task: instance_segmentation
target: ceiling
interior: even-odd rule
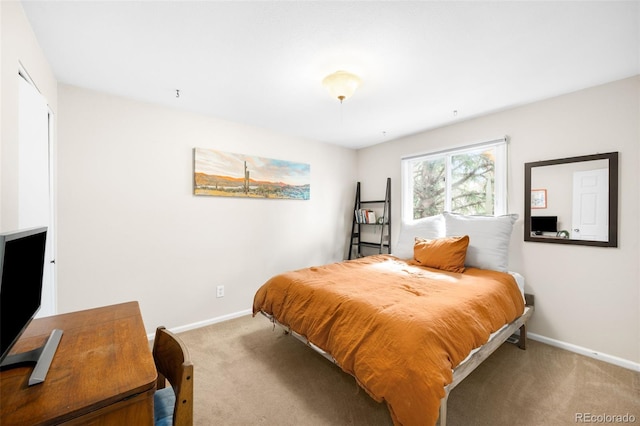
[[[300,137],[355,148],[360,148],[500,110],[592,86],[640,74],[640,3],[604,1],[506,2],[294,1],[102,1],[28,1],[23,1],[24,10],[59,82],[253,125]],[[341,69],[357,74],[363,82],[353,97],[343,103],[331,98],[321,83],[325,76]]]

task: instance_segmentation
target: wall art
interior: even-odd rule
[[[531,208],[536,209],[543,209],[547,208],[547,189],[531,189]]]
[[[310,164],[287,161],[201,148],[194,148],[194,194],[212,196],[310,200]]]

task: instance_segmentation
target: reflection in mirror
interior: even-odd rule
[[[529,241],[617,247],[617,168],[618,152],[610,153],[560,159],[525,164],[525,241]]]
[[[564,231],[562,235],[572,239],[608,241],[608,160],[594,160],[581,162],[536,167],[531,170],[532,200],[531,209],[531,221],[533,234],[556,237],[558,232]]]

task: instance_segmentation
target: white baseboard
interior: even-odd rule
[[[611,355],[599,352],[586,348],[533,333],[528,332],[527,337],[533,340],[576,353],[595,359],[625,368],[640,372],[640,363],[638,363]],[[252,313],[251,308],[233,313],[178,327],[171,328],[171,331],[178,333],[187,331],[218,323],[244,316]],[[149,340],[153,340],[155,334],[151,334],[147,336]]]
[[[178,333],[183,332],[199,328],[218,323],[226,321],[240,317],[252,314],[252,309],[245,310],[229,314],[194,323],[189,324],[182,326],[169,328],[171,332]],[[154,339],[155,335],[155,331],[153,334],[148,334],[147,336],[150,341]]]
[[[638,363],[611,355],[599,352],[586,348],[550,338],[533,333],[527,332],[527,337],[534,340],[556,347],[595,359],[615,365],[635,371],[640,372],[640,363]]]

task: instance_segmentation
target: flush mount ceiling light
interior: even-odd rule
[[[346,99],[352,96],[357,88],[359,87],[361,82],[360,78],[355,75],[345,71],[336,71],[335,73],[331,74],[324,78],[322,83],[328,90],[331,95],[332,96],[340,100],[341,104]]]

